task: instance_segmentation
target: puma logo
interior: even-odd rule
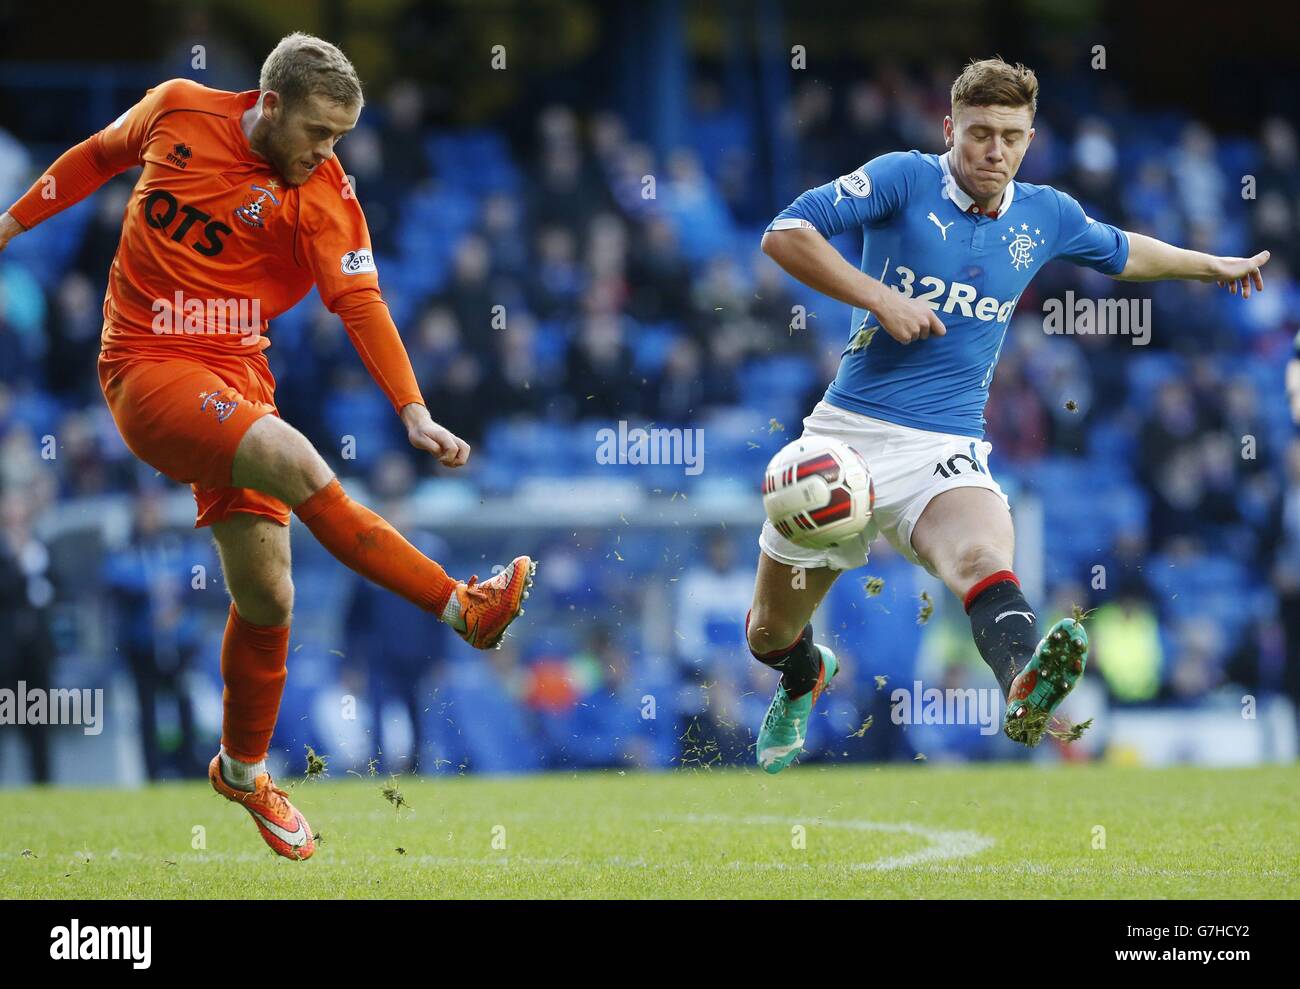
[[[948,227],[952,226],[955,221],[951,221],[946,225],[941,223],[935,213],[931,211],[927,218],[935,224],[940,230],[943,236],[943,240],[946,241],[946,232]]]

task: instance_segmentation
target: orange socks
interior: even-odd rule
[[[424,556],[379,515],[350,498],[336,478],[293,509],[295,513],[322,545],[347,566],[377,584],[397,594],[425,610],[441,616],[457,583],[435,562]]]
[[[274,729],[286,677],[286,666],[290,626],[259,626],[246,622],[237,612],[232,601],[222,647],[221,670],[224,683],[223,701],[224,711],[222,745],[231,757],[242,762],[257,763],[265,758]]]
[[[355,571],[426,610],[441,616],[457,583],[437,563],[425,557],[380,516],[350,498],[335,478],[293,510],[312,533],[334,556]],[[222,745],[232,759],[255,764],[265,758],[274,729],[287,673],[286,668],[290,626],[256,626],[242,619],[232,602],[222,647],[221,670],[225,685]]]

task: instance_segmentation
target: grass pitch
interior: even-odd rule
[[[10,898],[636,898],[764,897],[939,898],[1300,898],[1300,766],[1232,770],[1090,767],[823,767],[809,764],[771,778],[755,770],[563,774],[522,778],[397,778],[403,808],[393,804],[390,778],[315,780],[294,786],[292,796],[321,837],[316,855],[305,864],[279,859],[266,849],[247,815],[198,782],[128,790],[34,789],[0,792],[0,895]]]

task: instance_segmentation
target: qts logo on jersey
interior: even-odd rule
[[[191,206],[181,205],[173,195],[165,190],[159,189],[149,193],[144,202],[144,212],[146,221],[150,227],[168,232],[171,240],[180,244],[197,224],[203,224],[201,231],[193,231],[197,238],[189,243],[191,247],[204,256],[213,257],[221,253],[224,246],[222,238],[232,232],[232,228],[227,224],[214,220],[210,214]]]

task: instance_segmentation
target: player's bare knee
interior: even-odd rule
[[[291,623],[294,600],[294,589],[292,579],[287,573],[270,575],[247,582],[237,590],[231,588],[236,608],[241,618],[253,625],[268,626],[285,626]]]
[[[1010,562],[1004,550],[989,543],[977,542],[962,546],[952,561],[952,582],[966,588],[992,574],[1010,567]]]
[[[257,421],[247,432],[237,451],[233,473],[234,485],[259,490],[281,499],[291,506],[296,506],[326,485],[334,474],[306,437],[296,429],[276,417],[268,415]]]
[[[802,631],[803,625],[782,616],[770,609],[756,607],[751,609],[748,626],[746,631],[748,645],[753,652],[763,654],[777,651],[791,644]]]

